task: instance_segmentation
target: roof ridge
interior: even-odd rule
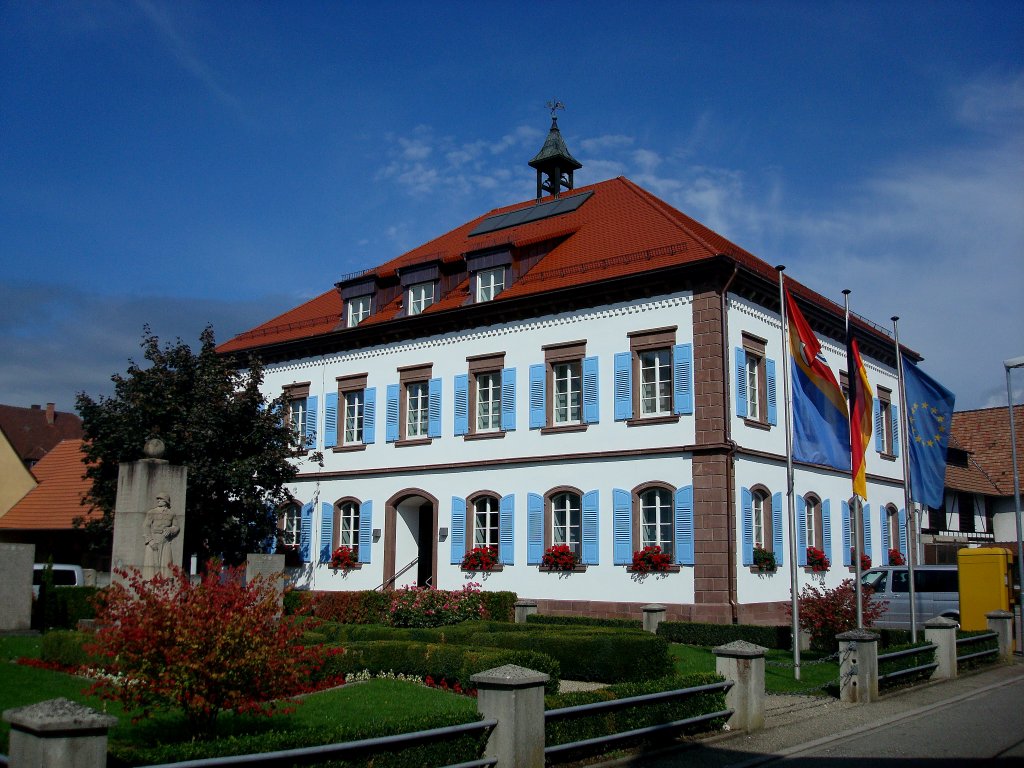
[[[681,229],[685,233],[696,240],[707,249],[710,255],[718,255],[720,251],[711,246],[704,237],[700,236],[688,226],[678,220],[678,216],[686,216],[680,211],[641,187],[623,175],[616,178],[622,181],[625,185],[638,199],[642,200],[673,224]]]

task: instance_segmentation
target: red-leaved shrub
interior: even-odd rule
[[[836,644],[836,635],[856,628],[856,600],[853,579],[847,579],[834,589],[819,588],[808,585],[803,588],[798,599],[800,627],[811,634],[811,647],[817,650],[832,650]],[[885,612],[887,605],[870,602],[871,588],[862,587],[862,614],[864,626],[869,627]]]

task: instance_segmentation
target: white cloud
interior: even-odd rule
[[[584,139],[580,142],[580,146],[584,152],[591,153],[598,153],[621,149],[627,147],[632,146],[635,140],[633,137],[619,134],[612,135],[604,135],[594,138]]]

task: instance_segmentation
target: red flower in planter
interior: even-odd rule
[[[552,570],[560,570],[569,571],[574,570],[576,566],[580,561],[580,557],[567,545],[562,544],[560,545],[554,545],[545,550],[542,560],[542,565]]]
[[[352,549],[347,546],[340,546],[333,552],[329,566],[333,570],[341,569],[346,571],[352,569],[356,565],[358,561]]]
[[[654,545],[645,547],[641,550],[633,552],[632,571],[640,573],[646,573],[654,571],[666,571],[670,569],[671,565],[671,556],[661,550],[660,546]]]
[[[499,564],[499,560],[496,547],[488,547],[476,547],[466,552],[461,563],[461,568],[465,570],[474,571],[489,571]]]
[[[825,573],[829,570],[831,563],[824,551],[816,547],[811,546],[807,548],[806,562],[813,572]]]
[[[888,550],[889,564],[895,566],[906,565],[906,559],[900,550],[896,548]]]

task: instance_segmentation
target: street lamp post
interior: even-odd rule
[[[1015,368],[1024,367],[1024,356],[1007,359],[1003,363],[1006,373],[1007,395],[1010,425],[1010,439],[1013,470],[1016,532],[1017,538],[1018,590],[1018,608],[1020,620],[1018,636],[1019,641],[1024,654],[1024,608],[1021,598],[1024,593],[1024,537],[1022,537],[1022,517],[1020,491],[1016,446],[1016,437],[1014,425],[1014,407],[1011,383],[1011,371]]]

